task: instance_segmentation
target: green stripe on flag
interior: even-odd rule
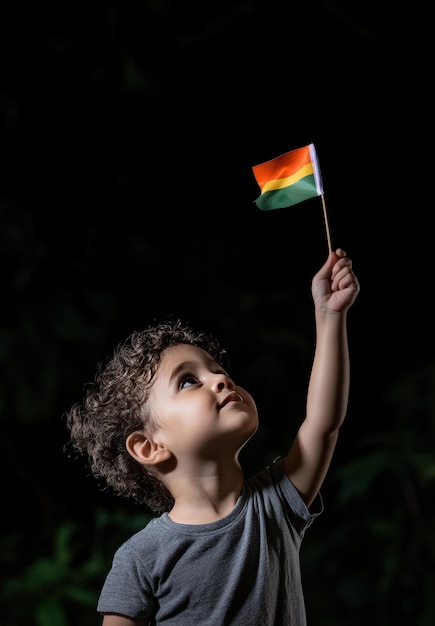
[[[312,174],[285,188],[266,192],[260,195],[255,201],[258,207],[262,210],[272,210],[291,206],[308,199],[318,196],[314,174]]]

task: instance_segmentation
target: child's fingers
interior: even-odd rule
[[[331,289],[334,290],[343,289],[351,285],[354,280],[354,276],[352,270],[352,263],[351,259],[347,258],[342,258],[335,264],[332,272],[331,281]]]
[[[347,256],[345,251],[341,248],[337,248],[335,251],[335,253],[339,258],[343,258]]]

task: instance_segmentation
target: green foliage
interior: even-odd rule
[[[96,606],[99,590],[110,565],[114,550],[124,539],[144,526],[151,519],[145,514],[134,514],[121,509],[113,512],[97,509],[91,529],[80,522],[65,522],[55,530],[51,554],[41,555],[6,580],[0,592],[0,598],[2,606],[2,626],[31,626],[69,626],[75,624],[82,626],[95,626],[101,623],[101,619],[96,612]],[[11,536],[4,536],[2,540],[2,552],[11,548]]]
[[[434,500],[435,440],[435,424],[433,419],[435,400],[433,384],[435,369],[431,366],[418,372],[412,372],[386,390],[383,419],[376,433],[371,432],[354,444],[347,461],[336,467],[327,481],[327,527],[313,528],[303,548],[303,558],[307,600],[312,616],[312,624],[323,626],[381,624],[412,624],[416,626],[429,626],[435,622],[435,603],[433,593],[435,582],[435,512],[432,504]]]

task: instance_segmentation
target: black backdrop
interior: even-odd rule
[[[415,535],[433,519],[433,506],[425,499],[433,486],[433,375],[432,254],[433,220],[431,139],[432,133],[433,11],[423,3],[401,8],[393,3],[254,1],[248,2],[185,2],[2,3],[0,22],[1,77],[0,228],[2,264],[1,397],[5,564],[12,580],[22,580],[24,571],[50,554],[58,529],[71,520],[87,524],[94,508],[118,508],[63,452],[66,436],[61,414],[80,396],[83,384],[93,376],[96,364],[124,335],[165,315],[177,314],[215,333],[229,349],[234,370],[256,397],[263,426],[243,455],[248,470],[280,453],[284,435],[290,439],[302,412],[313,342],[310,279],[328,253],[320,199],[265,214],[253,204],[258,192],[251,166],[314,141],[322,170],[333,244],[347,249],[361,283],[361,294],[349,318],[353,378],[350,409],[331,471],[360,460],[361,502],[376,512],[365,521],[369,527],[391,497],[401,524],[416,506]],[[383,475],[375,454],[387,447],[398,465],[408,445],[411,484],[415,478],[420,489],[407,499],[398,473]],[[407,580],[385,591],[381,624],[404,613],[396,607],[398,589],[407,588],[409,607],[426,602]],[[333,544],[335,519],[331,511],[317,532]],[[343,556],[340,571],[324,574],[334,585],[354,568]],[[362,593],[377,567],[371,560],[363,579],[354,578],[354,587]],[[330,614],[354,605],[341,587]],[[333,478],[325,485],[333,511],[339,499]],[[422,542],[409,558],[435,553]],[[21,626],[16,607],[10,609],[12,626]],[[15,591],[5,586],[4,601],[12,604]],[[318,600],[310,577],[308,597]],[[51,626],[62,626],[61,617],[51,618]],[[379,478],[374,488],[366,472]],[[35,624],[45,625],[35,608]],[[417,575],[429,579],[423,566]],[[396,537],[397,553],[404,537]],[[363,452],[361,441],[372,441]]]

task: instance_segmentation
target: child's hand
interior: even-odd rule
[[[352,305],[358,294],[360,289],[358,280],[352,270],[352,260],[346,256],[345,251],[339,248],[334,252],[331,251],[326,262],[313,278],[312,283],[312,294],[316,310],[327,310],[337,312],[344,312]]]

